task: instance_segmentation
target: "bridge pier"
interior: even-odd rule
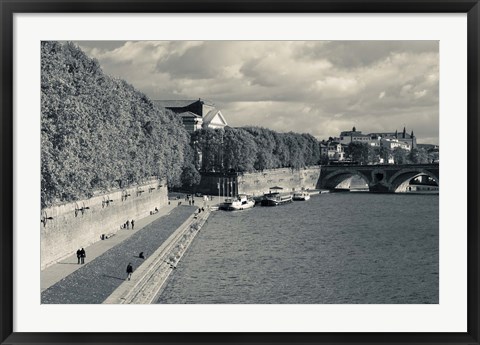
[[[376,193],[395,193],[395,191],[392,191],[389,187],[379,183],[375,184],[369,184],[369,192]]]

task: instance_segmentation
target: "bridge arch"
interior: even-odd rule
[[[439,177],[433,173],[425,169],[413,168],[404,168],[397,172],[389,179],[389,183],[391,191],[394,192],[401,189],[402,185],[406,187],[410,180],[418,176],[422,175],[426,175],[433,179],[439,185]]]
[[[362,172],[356,169],[345,168],[341,169],[335,171],[328,174],[322,178],[322,188],[330,189],[334,189],[341,183],[349,178],[354,176],[358,176],[364,180],[365,180],[365,183],[369,184],[370,179]]]
[[[366,181],[370,192],[385,193],[393,193],[402,191],[406,191],[408,185],[410,180],[420,175],[427,176],[439,185],[439,164],[425,164],[385,165],[329,165],[322,167],[320,176],[317,184],[317,188],[335,189],[341,182],[353,176],[357,176]]]

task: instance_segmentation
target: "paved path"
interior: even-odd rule
[[[163,216],[168,214],[177,206],[177,202],[171,202],[171,205],[167,205],[160,208],[158,213],[139,219],[135,221],[135,229],[123,230],[119,230],[115,235],[106,240],[99,241],[85,248],[87,256],[86,263],[90,262],[108,250],[114,247],[149,224]],[[41,271],[41,290],[42,292],[83,266],[77,264],[77,258],[75,253],[72,253],[72,255]]]
[[[125,268],[130,261],[135,269],[144,261],[138,257],[138,253],[142,251],[147,254],[152,253],[195,211],[196,207],[184,206],[174,207],[171,212],[141,228],[140,220],[136,222],[136,230],[120,230],[118,235],[104,241],[98,242],[98,247],[94,248],[95,244],[86,249],[87,253],[87,264],[78,266],[75,255],[65,260],[65,264],[60,263],[52,266],[51,273],[47,274],[44,280],[42,275],[42,285],[46,286],[48,281],[53,281],[60,273],[69,275],[44,290],[41,295],[41,303],[48,304],[93,304],[102,303],[125,279],[126,275]],[[124,232],[130,232],[129,238],[121,238]],[[113,247],[106,251],[103,247],[108,245]],[[71,275],[67,272],[72,270]],[[145,222],[150,221],[148,217]],[[97,252],[97,257],[93,258]]]

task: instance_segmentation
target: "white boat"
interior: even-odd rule
[[[300,191],[302,192],[295,192],[293,195],[293,200],[298,201],[306,201],[310,199],[310,193],[305,191]]]
[[[281,205],[292,202],[292,195],[290,194],[281,194],[277,192],[273,192],[273,193],[264,194],[264,196],[261,202],[262,207],[263,206],[276,206]]]
[[[255,205],[255,201],[251,199],[246,195],[239,195],[237,196],[238,197],[225,199],[225,202],[220,205],[220,209],[225,210],[231,211],[238,210],[242,210],[254,207]]]

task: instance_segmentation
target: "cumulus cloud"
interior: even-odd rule
[[[439,120],[438,113],[439,66],[437,41],[305,41],[138,41],[120,42],[76,42],[91,56],[97,58],[106,73],[124,79],[154,99],[190,99],[205,98],[215,102],[232,126],[258,125],[281,131],[293,131],[310,133],[320,139],[338,135],[342,131],[355,126],[364,132],[401,130],[405,124],[408,130],[413,129],[419,140],[426,138],[434,143],[438,143]]]

